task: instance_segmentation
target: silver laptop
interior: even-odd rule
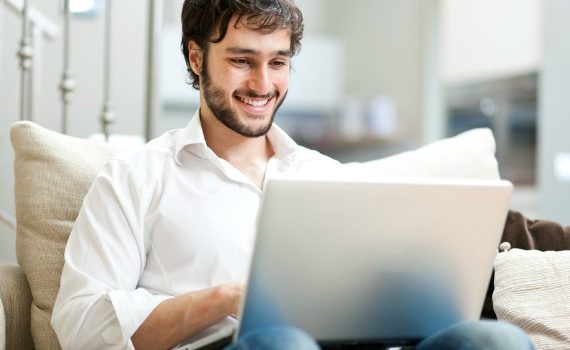
[[[479,319],[492,270],[493,261],[507,214],[512,184],[506,181],[421,180],[415,181],[341,181],[271,180],[266,186],[258,224],[258,234],[246,293],[234,341],[249,331],[277,325],[291,325],[305,330],[322,344],[412,344],[454,322]]]

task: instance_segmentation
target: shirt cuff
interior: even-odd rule
[[[156,295],[151,293],[145,289],[139,288],[131,291],[121,290],[115,290],[107,293],[107,298],[111,303],[114,309],[121,331],[121,335],[114,332],[105,332],[103,336],[106,342],[110,344],[124,344],[126,339],[129,344],[129,348],[133,348],[130,338],[139,327],[146,319],[151,312],[163,301],[172,298],[172,296],[162,295]]]

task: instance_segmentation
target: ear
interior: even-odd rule
[[[188,41],[188,59],[190,66],[192,70],[196,75],[200,76],[203,65],[203,52],[201,47],[197,43],[193,41]]]

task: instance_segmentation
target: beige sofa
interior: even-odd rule
[[[30,122],[18,122],[11,128],[11,139],[15,155],[14,169],[17,230],[17,266],[0,266],[0,312],[0,344],[0,349],[56,349],[61,348],[50,325],[50,317],[59,286],[59,279],[63,264],[63,254],[67,239],[84,197],[97,172],[109,158],[122,150],[117,146],[63,135],[43,128]],[[414,151],[372,162],[345,165],[342,170],[348,172],[365,170],[379,176],[496,179],[499,175],[495,156],[495,146],[491,131],[480,129],[434,143]]]
[[[15,189],[17,232],[17,258],[19,266],[5,266],[0,268],[0,295],[4,308],[5,321],[0,317],[0,329],[5,330],[5,349],[58,349],[59,344],[49,322],[53,305],[59,286],[59,278],[63,264],[63,253],[68,236],[81,204],[82,200],[97,172],[109,158],[121,150],[111,145],[63,135],[43,128],[31,122],[18,122],[11,128],[11,139],[15,155]],[[478,130],[458,137],[440,141],[416,151],[365,164],[352,164],[345,167],[345,171],[361,171],[363,166],[380,176],[393,176],[498,178],[497,164],[494,155],[495,145],[489,130]]]

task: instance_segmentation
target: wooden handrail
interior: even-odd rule
[[[45,16],[40,12],[35,9],[36,8],[31,7],[29,13],[29,19],[47,38],[51,40],[55,39],[59,37],[60,31],[57,25],[52,22],[49,18]],[[18,13],[22,13],[24,6],[24,0],[4,0],[8,7]]]

